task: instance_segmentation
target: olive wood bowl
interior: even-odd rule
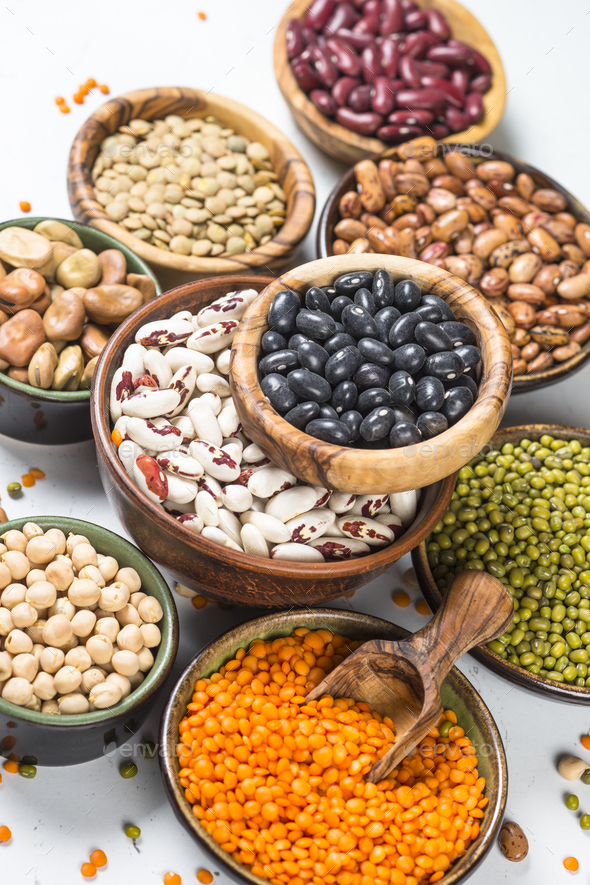
[[[444,148],[437,148],[444,160],[444,151],[455,149],[468,156],[477,164],[489,160],[501,160],[511,163],[518,174],[527,173],[532,177],[538,187],[554,189],[563,195],[568,201],[568,211],[572,213],[578,221],[590,224],[590,212],[577,198],[547,174],[509,154],[481,145],[467,146],[456,144],[450,144]],[[335,185],[323,208],[318,223],[316,247],[318,256],[324,258],[333,255],[334,228],[340,219],[338,206],[342,196],[350,190],[356,190],[354,169],[350,168]],[[511,390],[512,394],[527,392],[544,387],[561,381],[583,368],[590,358],[590,339],[575,356],[561,363],[556,364],[545,370],[529,374],[514,376]],[[404,159],[399,153],[399,145],[373,157],[376,162],[386,156],[395,159]],[[421,154],[417,153],[416,158],[421,160]]]
[[[309,168],[297,150],[277,128],[249,108],[228,98],[185,87],[155,87],[125,94],[110,100],[91,115],[79,131],[71,147],[68,168],[68,193],[74,216],[109,234],[153,266],[187,273],[204,275],[246,272],[252,268],[264,268],[284,263],[309,230],[315,210],[315,189]],[[188,118],[212,115],[252,141],[260,141],[270,152],[272,164],[287,197],[287,216],[284,224],[269,242],[243,254],[228,258],[186,256],[165,251],[142,241],[110,218],[95,197],[91,177],[92,168],[104,139],[135,118],[151,119],[162,118],[170,114],[184,115]]]
[[[286,34],[289,22],[292,18],[302,19],[310,5],[308,0],[294,0],[282,17],[277,30],[274,46],[274,59],[275,75],[280,89],[298,126],[324,152],[341,161],[351,164],[383,150],[388,146],[378,138],[359,135],[324,115],[299,87],[292,73],[286,50]],[[486,57],[492,67],[492,80],[490,88],[483,96],[484,111],[481,119],[467,130],[449,135],[441,142],[460,142],[475,143],[483,141],[499,123],[503,113],[506,99],[506,81],[502,62],[494,43],[481,24],[466,8],[454,0],[417,0],[419,7],[426,8],[433,7],[439,10],[446,16],[454,38],[469,43]]]
[[[50,445],[82,442],[92,438],[92,433],[89,410],[90,390],[62,391],[41,389],[13,379],[0,370],[0,433],[20,441]],[[42,221],[57,220],[68,226],[77,233],[85,247],[92,249],[97,254],[108,249],[117,249],[125,255],[128,273],[146,274],[153,279],[157,295],[161,295],[161,288],[154,273],[144,261],[130,249],[106,233],[78,222],[50,217],[27,217],[0,223],[0,230],[14,226],[23,227],[31,230]]]
[[[533,674],[501,657],[483,644],[472,649],[469,653],[481,663],[491,670],[519,687],[535,692],[551,699],[581,705],[590,705],[590,688],[555,682],[542,676]],[[500,428],[490,440],[488,450],[499,449],[506,443],[515,443],[524,438],[537,442],[544,433],[564,439],[577,439],[585,446],[590,446],[590,430],[558,424],[529,424],[525,425]],[[412,561],[422,592],[431,609],[435,611],[441,604],[442,596],[434,578],[428,560],[426,548],[428,539],[426,539],[412,551]]]
[[[85,535],[100,553],[114,556],[121,565],[135,568],[141,578],[143,591],[157,598],[163,610],[163,618],[158,625],[163,636],[155,657],[154,665],[140,686],[113,708],[76,715],[52,715],[25,709],[0,698],[0,733],[16,737],[16,749],[21,756],[33,754],[41,765],[52,766],[75,765],[113,753],[115,748],[131,740],[150,712],[173,667],[178,647],[179,635],[178,617],[172,595],[164,578],[150,560],[130,542],[106,529],[88,522],[61,516],[34,516],[3,523],[2,532],[14,529],[20,530],[28,522],[34,522],[44,529],[59,528],[67,535],[71,533]]]
[[[125,349],[134,339],[136,329],[145,322],[165,318],[182,309],[189,309],[194,312],[232,289],[252,287],[261,291],[271,280],[258,276],[237,276],[198,281],[173,290],[141,308],[115,332],[104,351],[96,370],[93,387],[92,418],[101,480],[107,496],[119,519],[134,541],[154,560],[171,571],[180,582],[217,600],[239,605],[261,606],[269,608],[298,604],[314,605],[336,598],[373,580],[419,543],[437,523],[448,505],[454,484],[454,477],[432,484],[422,491],[415,520],[395,543],[365,557],[338,563],[301,563],[272,561],[223,547],[191,531],[144,494],[126,474],[111,439],[111,425],[109,413],[109,394],[112,377],[121,362]]]
[[[179,782],[178,773],[180,768],[176,751],[179,724],[184,715],[198,679],[209,676],[234,657],[239,648],[247,648],[257,638],[268,640],[289,635],[300,626],[311,630],[328,629],[355,640],[400,640],[410,635],[403,628],[376,617],[350,611],[321,608],[314,610],[304,609],[268,615],[246,622],[225,633],[203,648],[186,667],[172,691],[161,720],[159,742],[161,747],[160,768],[169,801],[177,818],[189,833],[225,870],[234,881],[261,885],[264,881],[220,847],[197,820]],[[444,885],[455,885],[466,880],[483,861],[495,842],[506,804],[508,774],[502,741],[492,715],[480,696],[464,675],[455,666],[442,684],[441,695],[443,707],[455,711],[459,724],[469,736],[477,752],[479,775],[486,778],[486,794],[490,800],[481,823],[480,835],[461,858],[457,860],[444,876]]]
[[[308,263],[280,276],[248,308],[233,343],[230,379],[239,416],[247,433],[271,459],[308,483],[358,494],[368,494],[379,488],[390,493],[419,488],[448,476],[469,461],[489,439],[501,422],[510,386],[512,359],[508,337],[501,322],[484,297],[459,278],[435,266],[396,256],[363,254],[338,256]],[[261,337],[267,329],[267,315],[274,296],[287,287],[301,295],[311,286],[329,285],[343,273],[359,270],[375,271],[381,268],[387,270],[395,281],[408,278],[418,283],[423,292],[432,292],[447,301],[459,319],[465,321],[474,331],[482,351],[483,369],[478,398],[468,413],[451,428],[428,442],[396,449],[363,449],[332,445],[311,437],[288,423],[270,404],[260,388],[258,366]]]

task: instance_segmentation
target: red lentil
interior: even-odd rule
[[[193,606],[198,610],[205,608],[208,602],[207,598],[201,595],[197,595],[193,597],[191,601]]]
[[[110,91],[108,86],[105,84],[101,84],[99,87],[100,92],[104,94],[109,94]]]
[[[30,474],[26,474],[21,476],[22,485],[25,487],[31,487],[35,485],[35,478]]]
[[[12,835],[11,830],[7,826],[3,825],[4,826],[0,826],[0,843],[7,842],[11,839]]]
[[[91,863],[87,862],[82,864],[80,871],[83,876],[89,878],[93,877],[97,874],[97,869],[95,865]]]
[[[572,856],[565,858],[563,862],[563,866],[569,871],[573,873],[577,872],[579,868],[579,863],[576,857]]]
[[[31,211],[31,206],[30,202],[26,201],[22,201],[20,202],[19,203],[19,207],[21,211],[27,213]]]
[[[92,852],[89,859],[91,863],[96,867],[104,867],[107,863],[107,857],[103,850],[97,849]]]
[[[410,598],[408,594],[404,591],[398,591],[393,596],[393,600],[395,604],[401,607],[407,607],[410,603]]]
[[[9,760],[4,763],[4,770],[10,773],[18,773],[19,769],[19,765],[15,761]]]
[[[199,11],[197,14],[199,19],[203,21],[206,20],[207,16],[205,12]]]
[[[35,478],[35,480],[39,480],[44,479],[46,475],[45,472],[37,468],[30,468],[29,473],[29,474]]]
[[[427,603],[423,600],[419,600],[415,606],[417,612],[421,615],[426,616],[431,614],[431,611]]]
[[[210,885],[214,878],[212,874],[209,870],[205,869],[200,869],[197,873],[197,878],[201,885]]]
[[[583,735],[581,739],[582,746],[587,750],[590,751],[590,735]]]
[[[180,876],[173,872],[166,872],[163,877],[163,881],[164,885],[181,885],[182,881]]]

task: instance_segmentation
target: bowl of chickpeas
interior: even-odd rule
[[[179,821],[203,849],[207,850],[233,880],[259,885],[263,880],[301,882],[308,878],[300,872],[313,868],[319,882],[329,875],[338,883],[370,875],[396,885],[463,882],[485,858],[500,828],[506,801],[507,775],[503,744],[490,712],[468,680],[454,667],[442,686],[442,718],[397,768],[376,785],[364,780],[375,761],[392,746],[396,727],[384,709],[371,710],[368,704],[326,696],[306,704],[306,694],[367,639],[404,639],[408,632],[384,620],[356,612],[323,608],[308,608],[264,616],[239,625],[210,643],[190,662],[175,685],[161,719],[160,764],[167,795]],[[411,831],[417,837],[411,842],[402,837]]]
[[[70,765],[88,761],[113,751],[138,730],[172,669],[178,645],[178,623],[175,605],[164,578],[146,556],[126,540],[100,526],[70,518],[47,516],[5,522],[0,539],[0,732],[15,739],[13,745],[20,756],[34,756],[40,765]]]

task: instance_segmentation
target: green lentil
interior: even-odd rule
[[[21,494],[22,488],[21,484],[18,482],[12,482],[7,485],[7,491],[9,495],[15,497]]]
[[[133,763],[128,763],[120,768],[120,773],[123,778],[128,779],[132,778],[136,776],[138,772],[137,766]]]
[[[580,820],[580,827],[584,830],[589,830],[590,828],[590,814],[585,814],[581,815]]]
[[[140,751],[143,757],[147,759],[153,759],[156,755],[156,751],[157,753],[155,742],[148,740],[143,742],[141,746]]]
[[[21,764],[19,770],[20,776],[29,779],[31,779],[35,777],[37,773],[37,769],[34,765],[26,764]]]
[[[574,794],[569,794],[566,796],[565,803],[567,808],[574,811],[578,809],[579,805],[579,801],[578,797]]]
[[[125,832],[126,836],[134,840],[138,839],[141,835],[141,831],[139,827],[131,825],[126,827]],[[577,804],[576,807],[577,809]]]

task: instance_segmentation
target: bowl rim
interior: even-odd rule
[[[116,248],[124,254],[126,259],[136,260],[142,268],[141,273],[147,275],[153,280],[156,290],[156,297],[161,296],[162,290],[158,280],[153,271],[140,256],[135,253],[123,243],[117,240],[108,233],[76,220],[65,219],[49,216],[19,218],[0,223],[0,231],[12,226],[22,227],[31,230],[42,221],[57,221],[66,225],[83,239],[84,230],[90,230],[99,236],[106,237],[109,241],[101,251],[111,248]],[[0,372],[0,383],[20,393],[26,394],[36,400],[47,402],[76,403],[90,401],[90,390],[62,391],[45,390],[11,378],[3,372]]]
[[[140,258],[159,268],[210,275],[246,272],[251,268],[262,267],[285,260],[308,233],[315,213],[315,187],[310,169],[300,152],[281,131],[264,117],[244,104],[218,94],[181,86],[163,86],[131,91],[111,98],[90,115],[77,133],[71,146],[68,162],[68,192],[73,215],[83,214],[90,217],[90,226],[107,233],[119,242],[123,243]],[[164,98],[168,104],[185,102],[193,105],[185,113],[197,118],[211,104],[211,110],[222,119],[224,111],[253,123],[266,133],[270,144],[280,144],[285,155],[278,174],[283,173],[283,181],[289,173],[295,177],[290,208],[288,203],[285,222],[268,243],[231,258],[185,256],[165,251],[139,240],[106,215],[103,207],[95,198],[85,151],[90,146],[98,145],[97,153],[103,138],[109,135],[110,116],[119,112],[124,116],[134,102],[142,102],[155,108],[144,115],[149,119],[165,115]]]
[[[484,644],[476,647],[467,653],[498,675],[522,688],[534,691],[552,699],[582,705],[590,705],[590,687],[580,687],[565,683],[559,683],[532,673],[498,656]],[[590,446],[590,430],[569,425],[536,423],[538,424],[517,425],[499,428],[489,442],[489,446],[496,448],[496,442],[503,444],[514,438],[532,438],[539,437],[546,433],[551,435],[560,434],[569,438],[585,437]],[[433,578],[426,551],[426,538],[411,553],[413,566],[425,598],[434,612],[440,605],[442,597]]]
[[[480,144],[466,145],[458,143],[449,143],[442,145],[442,154],[457,149],[464,155],[484,161],[498,159],[508,162],[516,166],[518,171],[526,172],[544,187],[554,189],[563,195],[568,201],[568,209],[581,222],[590,224],[590,212],[581,201],[567,189],[549,175],[514,155],[494,148],[490,152],[482,153],[484,146]],[[590,358],[590,339],[576,355],[565,361],[532,375],[513,376],[511,392],[515,394],[527,392],[554,384],[582,369]],[[329,242],[329,218],[341,196],[341,191],[354,189],[354,168],[352,165],[340,178],[331,191],[319,215],[316,236],[316,252],[321,258],[334,257]],[[404,146],[400,145],[366,158],[376,162],[396,155],[398,149]],[[438,143],[434,149],[436,157],[441,148]]]
[[[183,790],[178,783],[175,752],[177,729],[175,709],[183,695],[189,698],[197,678],[212,673],[217,646],[236,647],[261,636],[268,638],[289,635],[296,626],[306,626],[319,618],[333,625],[325,629],[333,630],[335,617],[340,632],[346,636],[347,629],[373,629],[395,634],[395,638],[406,638],[411,632],[398,625],[376,616],[345,609],[315,607],[311,609],[296,609],[286,612],[269,614],[241,623],[219,635],[201,648],[183,670],[171,691],[161,716],[159,734],[159,765],[167,797],[178,820],[207,851],[224,865],[239,882],[245,880],[255,885],[260,885],[264,880],[252,873],[248,867],[236,861],[218,847],[212,838],[200,825],[183,794]],[[455,665],[449,674],[459,689],[470,694],[473,705],[469,708],[474,717],[473,706],[477,707],[482,729],[487,732],[494,752],[487,757],[493,759],[497,768],[498,787],[495,798],[490,798],[487,808],[489,826],[484,838],[472,844],[465,855],[445,875],[444,882],[452,885],[464,881],[482,863],[491,847],[500,828],[507,800],[508,770],[504,747],[497,725],[485,701],[464,674]],[[463,872],[457,869],[458,864],[467,858],[467,867]],[[310,629],[321,629],[316,624]],[[278,620],[282,622],[273,629]],[[228,650],[228,661],[232,653]]]
[[[160,529],[174,535],[176,539],[209,554],[220,546],[186,528],[174,517],[154,502],[130,480],[113,448],[108,411],[108,393],[104,379],[119,339],[149,320],[151,302],[140,308],[115,330],[104,350],[95,373],[91,406],[91,416],[95,443],[101,446],[109,470],[116,479],[120,490]],[[230,565],[253,572],[272,566],[272,572],[279,577],[290,577],[295,567],[300,578],[320,578],[327,567],[332,575],[343,578],[358,573],[360,563],[370,560],[375,569],[390,563],[392,551],[400,543],[435,523],[434,510],[421,514],[426,509],[425,494],[429,486],[424,486],[422,503],[418,509],[414,522],[422,515],[422,519],[411,533],[408,529],[393,543],[363,557],[340,562],[318,563],[266,560],[255,555],[223,548],[224,557]],[[206,289],[212,280],[202,278],[167,291],[157,301],[161,306],[181,294],[191,295],[194,289]],[[255,275],[235,275],[215,278],[215,284],[226,283],[228,288],[254,284],[267,286],[269,278]],[[451,499],[453,476],[441,480],[440,500]],[[101,402],[100,392],[104,383],[104,395]]]
[[[132,713],[137,704],[145,702],[160,686],[170,673],[177,654],[179,639],[179,620],[174,599],[166,581],[152,561],[137,547],[125,538],[104,527],[82,520],[61,516],[33,516],[11,520],[1,525],[2,534],[13,529],[21,530],[24,524],[31,521],[44,529],[58,528],[66,533],[70,531],[87,536],[92,543],[93,536],[99,539],[95,542],[102,545],[104,536],[109,543],[111,538],[122,544],[134,568],[142,575],[149,576],[161,592],[160,603],[163,609],[162,638],[153,666],[142,683],[125,698],[111,709],[93,711],[81,714],[67,714],[56,716],[34,711],[11,703],[0,697],[0,713],[11,719],[21,719],[34,726],[49,726],[54,729],[83,730],[102,724],[106,724],[113,719]]]
[[[322,113],[313,103],[298,85],[294,77],[286,53],[285,43],[288,24],[293,17],[302,17],[307,6],[304,0],[294,3],[284,12],[278,25],[274,43],[273,56],[275,77],[284,99],[292,112],[296,111],[327,135],[328,139],[343,143],[352,150],[365,153],[367,157],[388,147],[386,143],[375,137],[362,136],[344,127]],[[466,22],[474,33],[473,45],[488,41],[492,51],[488,49],[486,57],[492,68],[492,83],[487,92],[483,94],[485,111],[485,98],[494,92],[493,103],[476,124],[471,124],[467,130],[451,133],[439,142],[445,144],[460,140],[462,136],[466,139],[473,129],[479,130],[473,135],[479,139],[487,137],[500,123],[506,103],[506,76],[501,58],[495,43],[479,19],[457,0],[444,0],[445,14],[451,9],[454,15]],[[436,5],[432,0],[417,0],[422,8]],[[297,14],[291,12],[296,7]],[[336,156],[327,150],[328,155]],[[490,120],[485,124],[486,116]]]

